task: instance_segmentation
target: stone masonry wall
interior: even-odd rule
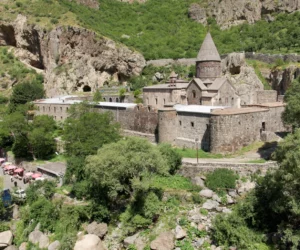
[[[262,91],[256,91],[257,95],[257,103],[269,103],[276,102],[277,100],[277,91],[273,90],[264,90]]]
[[[138,105],[134,108],[129,109],[112,107],[108,107],[100,106],[102,107],[97,106],[99,112],[106,112],[108,111],[112,113],[115,121],[121,124],[122,129],[126,130],[130,130],[152,135],[150,137],[154,137],[157,132],[158,120],[158,115],[157,110],[147,106]],[[35,115],[48,115],[53,117],[57,121],[61,121],[65,120],[68,116],[67,112],[71,105],[69,104],[51,104],[35,103],[38,109]]]
[[[210,79],[214,80],[216,77],[220,77],[222,75],[221,66],[221,62],[213,61],[205,62],[197,62],[196,69],[196,77],[201,79],[202,80]]]
[[[169,143],[174,145],[177,134],[177,120],[176,110],[174,109],[166,109],[162,110],[159,110],[158,113],[159,126],[158,141],[161,142]]]
[[[204,173],[212,172],[217,169],[221,168],[225,168],[230,169],[234,171],[241,176],[248,176],[259,172],[260,174],[264,175],[268,170],[278,168],[278,166],[277,162],[268,162],[260,164],[256,163],[241,163],[209,162],[190,163],[182,161],[182,166],[179,171],[180,174],[186,177],[191,178]]]
[[[210,116],[209,114],[191,113],[178,112],[177,119],[177,131],[176,144],[178,147],[182,147],[195,148],[195,139],[197,138],[199,143],[199,147],[204,150],[208,151],[210,147],[210,133],[209,120]]]
[[[263,111],[232,115],[213,115],[210,120],[211,128],[211,138],[210,151],[214,153],[218,153],[233,152],[256,141],[261,141],[261,132],[264,126],[266,131],[273,132],[282,132],[287,131],[282,122],[281,117],[284,107],[280,106],[281,107],[273,107]]]

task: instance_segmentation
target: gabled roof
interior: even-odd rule
[[[197,84],[201,91],[202,90],[207,90],[207,88],[199,78],[193,78],[195,79],[191,80],[190,84],[188,85],[188,89],[190,85],[194,82]]]
[[[220,77],[222,78],[217,78],[213,81],[212,85],[207,89],[211,90],[219,90],[225,82],[226,81],[228,80],[224,77]]]
[[[197,57],[197,60],[195,61],[221,61],[221,59],[214,42],[212,38],[210,33],[207,33],[207,34],[203,42]]]

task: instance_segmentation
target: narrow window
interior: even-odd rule
[[[158,104],[158,100],[159,99],[155,98],[156,106]]]
[[[70,108],[66,107],[66,111],[68,111],[68,109]]]
[[[49,106],[49,112],[51,110]]]
[[[196,98],[196,91],[194,89],[192,92],[193,98]]]
[[[202,98],[200,98],[200,105],[202,105]]]
[[[63,120],[63,117],[61,115],[61,120]]]
[[[165,99],[163,100],[164,102],[165,105]]]
[[[191,122],[191,126],[194,127],[194,122]]]
[[[149,98],[147,98],[147,105],[149,105]]]
[[[119,100],[120,99],[116,98],[116,102],[119,102]]]
[[[60,112],[62,112],[62,107],[60,107]]]
[[[262,122],[262,131],[265,131],[266,128],[265,123],[266,122]]]
[[[106,98],[103,98],[103,101],[106,102]]]
[[[56,113],[56,107],[54,107],[54,113]]]
[[[182,122],[180,120],[179,123],[180,127],[182,124]]]
[[[45,106],[43,106],[43,112],[45,112]]]

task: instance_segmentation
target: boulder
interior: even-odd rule
[[[13,236],[12,232],[9,230],[7,231],[1,232],[0,235],[0,246],[5,247],[10,246],[12,244]]]
[[[22,242],[24,243],[21,243],[20,247],[19,245],[19,250],[26,250],[27,248],[27,244],[29,243],[26,242]]]
[[[203,180],[200,176],[196,176],[197,177],[193,177],[191,180],[193,184],[204,188],[205,186],[205,184]]]
[[[201,190],[199,193],[200,196],[207,198],[212,198],[213,194],[214,194],[212,190],[208,189],[203,189],[205,190]]]
[[[129,245],[133,245],[138,237],[139,235],[139,233],[135,234],[129,237],[125,238],[123,242],[125,247],[128,247]]]
[[[216,201],[220,203],[221,202],[221,198],[216,194],[213,194],[212,199],[212,200]]]
[[[206,226],[205,225],[200,223],[201,224],[198,224],[197,228],[200,232],[201,231],[206,229]]]
[[[237,190],[229,190],[228,193],[228,195],[232,197],[232,198],[236,198],[238,195],[236,191]]]
[[[204,208],[208,210],[216,209],[219,205],[220,204],[216,201],[212,200],[208,200],[201,206]]]
[[[248,192],[254,188],[255,188],[255,183],[248,180],[247,182],[243,183],[243,182],[239,184],[238,193],[241,194]]]
[[[142,237],[138,237],[135,241],[135,245],[137,249],[138,250],[143,250],[146,246],[145,239]]]
[[[19,250],[17,246],[12,245],[7,247],[3,250]]]
[[[232,204],[236,203],[234,199],[230,196],[226,194],[227,204]]]
[[[96,235],[91,234],[87,234],[82,237],[83,238],[79,240],[75,243],[74,250],[106,250],[106,249],[103,245],[101,239]]]
[[[48,250],[59,250],[60,244],[60,242],[56,240],[57,241],[52,242],[48,247]]]
[[[107,229],[107,224],[105,223],[99,223],[98,225],[98,223],[94,221],[95,222],[93,222],[87,226],[87,230],[88,234],[92,234],[96,235],[101,238],[102,238],[106,235],[108,228]]]
[[[175,229],[175,238],[178,240],[185,238],[187,235],[186,231],[182,229],[182,227],[178,225],[177,225]]]
[[[162,232],[157,238],[151,242],[150,247],[153,250],[173,250],[174,248],[174,236],[172,232]]]
[[[19,219],[20,215],[19,208],[19,206],[15,204],[13,208],[13,219],[15,220]]]
[[[44,234],[40,231],[39,230],[35,230],[29,234],[29,241],[33,243],[34,244],[38,244],[39,246],[39,248],[47,248],[49,245],[49,238]]]

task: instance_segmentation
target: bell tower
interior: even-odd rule
[[[199,78],[204,81],[204,80],[208,79],[214,81],[216,78],[221,77],[221,59],[213,40],[210,33],[207,33],[207,34],[203,42],[197,57],[196,62],[196,78]]]

